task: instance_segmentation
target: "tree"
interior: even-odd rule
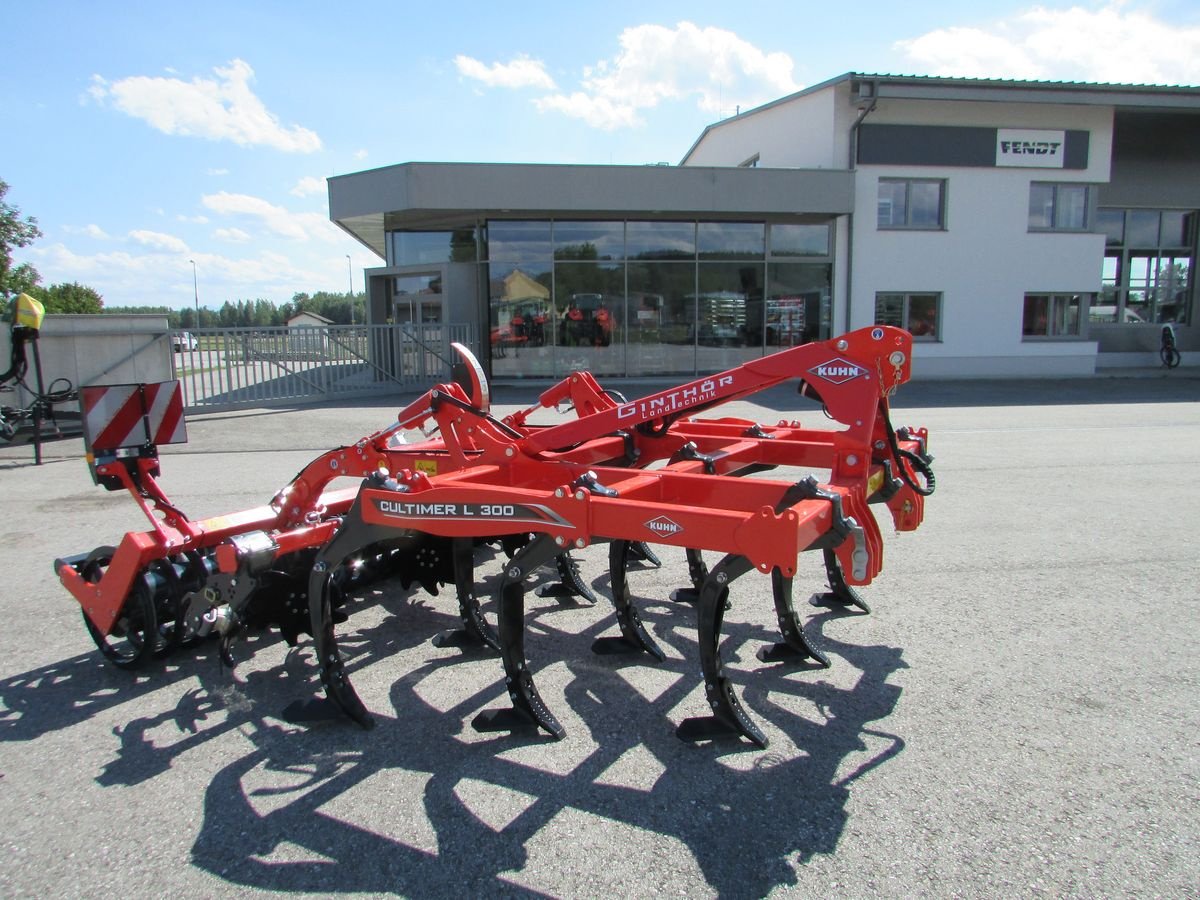
[[[26,264],[13,270],[11,253],[13,249],[27,246],[43,235],[37,226],[37,220],[31,216],[21,217],[20,209],[3,201],[10,186],[0,178],[0,293],[7,295],[13,291],[9,281],[20,282],[21,290],[25,289],[26,284],[36,284],[38,277],[32,267]],[[19,272],[22,272],[20,279],[11,278]]]
[[[100,294],[94,289],[76,282],[71,283],[53,284],[46,288],[38,286],[27,292],[44,304],[46,314],[100,314],[103,310],[103,300]]]

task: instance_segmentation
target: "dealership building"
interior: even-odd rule
[[[1157,365],[1161,325],[1173,323],[1186,366],[1200,349],[1195,285],[1200,189],[1200,88],[846,74],[707,127],[677,165],[625,166],[409,163],[329,178],[330,219],[378,254],[385,264],[365,271],[370,322],[474,323],[493,378],[553,378],[581,367],[608,376],[687,375],[717,371],[779,349],[876,323],[897,324],[913,332],[916,377],[1080,375],[1122,367]]]

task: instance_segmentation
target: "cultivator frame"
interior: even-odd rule
[[[474,357],[460,345],[454,382],[436,386],[400,412],[394,425],[312,460],[266,507],[192,523],[157,485],[158,463],[154,443],[96,450],[94,474],[108,488],[129,490],[153,524],[151,531],[129,533],[118,546],[55,561],[56,572],[83,608],[86,624],[103,652],[120,666],[135,666],[159,651],[217,632],[223,657],[232,663],[231,640],[249,624],[275,624],[292,643],[302,631],[313,634],[324,692],[335,707],[366,728],[374,722],[346,675],[335,635],[344,593],[357,577],[396,573],[404,587],[455,584],[463,627],[438,641],[479,644],[500,651],[512,708],[476,720],[480,729],[539,726],[558,739],[566,732],[538,694],[524,651],[525,580],[539,567],[555,562],[569,590],[591,596],[568,553],[607,541],[612,594],[621,637],[598,640],[596,651],[633,650],[664,658],[632,604],[625,572],[632,556],[658,563],[646,542],[684,548],[692,588],[677,593],[696,604],[701,663],[711,716],[685,722],[678,731],[687,740],[734,733],[766,747],[766,737],[742,707],[722,669],[719,639],[731,583],[752,569],[769,575],[782,642],[762,652],[763,658],[829,660],[808,641],[791,596],[800,553],[821,550],[830,587],[826,602],[867,607],[853,587],[870,583],[883,567],[883,541],[870,504],[886,505],[897,531],[917,529],[934,482],[924,429],[892,429],[888,398],[911,374],[911,335],[879,325],[829,341],[798,346],[634,401],[605,390],[587,372],[576,372],[541,395],[538,404],[501,420],[491,414],[487,382]],[[735,418],[697,419],[695,414],[793,379],[843,428],[811,428],[794,421],[770,426]],[[500,543],[510,555],[501,580],[495,629],[481,612],[474,583],[474,547],[484,540]],[[826,481],[743,478],[781,466],[830,472]],[[555,425],[532,425],[535,412],[571,404],[576,415]],[[356,489],[330,490],[333,479],[347,475],[363,479]],[[419,428],[438,436],[403,444],[401,433]],[[702,550],[724,555],[709,571]]]

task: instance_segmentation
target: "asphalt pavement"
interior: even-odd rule
[[[238,668],[222,669],[214,644],[168,658],[133,676],[105,664],[89,639],[75,602],[52,574],[52,559],[110,543],[147,525],[130,497],[92,485],[78,439],[48,444],[40,467],[27,447],[0,450],[0,567],[8,586],[0,600],[0,896],[333,896],[494,896],[1197,896],[1200,892],[1200,376],[1179,371],[1150,377],[910,383],[896,397],[895,423],[929,426],[938,484],[919,531],[896,535],[885,521],[885,570],[863,593],[871,615],[805,606],[808,630],[833,660],[831,669],[761,663],[754,651],[776,635],[769,579],[751,573],[734,584],[725,629],[726,672],[771,743],[765,752],[745,742],[682,743],[673,733],[680,720],[705,712],[692,610],[667,598],[688,579],[681,551],[660,547],[664,568],[633,571],[629,581],[644,621],[669,658],[595,656],[592,639],[615,632],[603,546],[577,554],[599,605],[529,596],[527,651],[541,693],[568,731],[564,741],[475,731],[476,713],[508,705],[498,657],[432,646],[429,637],[457,620],[452,586],[435,595],[378,583],[355,594],[338,636],[356,687],[379,724],[369,733],[344,720],[303,727],[285,721],[284,707],[319,693],[309,639],[292,649],[270,634],[237,645]],[[314,455],[385,426],[411,395],[367,405],[207,414],[188,420],[189,443],[162,449],[162,484],[179,507],[196,519],[263,504]],[[777,388],[721,411],[762,421],[824,419],[791,392]],[[807,554],[795,583],[798,601],[823,587],[820,556]],[[497,387],[500,413],[529,404],[530,388]],[[479,558],[480,595],[496,589],[502,559]]]

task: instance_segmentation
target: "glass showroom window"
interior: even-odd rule
[[[1030,231],[1087,231],[1090,196],[1090,187],[1086,185],[1035,182],[1031,184],[1028,217],[1028,227]]]
[[[934,179],[899,179],[881,178],[879,182],[877,213],[877,224],[880,229],[913,229],[938,230],[944,228],[945,212],[945,181]]]
[[[938,341],[940,334],[940,317],[941,295],[937,293],[877,293],[875,323],[903,328],[907,330],[919,341]]]
[[[1022,333],[1024,339],[1076,337],[1080,334],[1081,311],[1084,306],[1084,295],[1076,294],[1026,294],[1024,300],[1024,307]]]
[[[1188,323],[1195,259],[1197,213],[1193,211],[1111,208],[1099,210],[1098,223],[1106,238],[1106,249],[1102,272],[1102,298],[1090,307],[1089,320],[1094,323],[1144,324],[1149,323]]]

